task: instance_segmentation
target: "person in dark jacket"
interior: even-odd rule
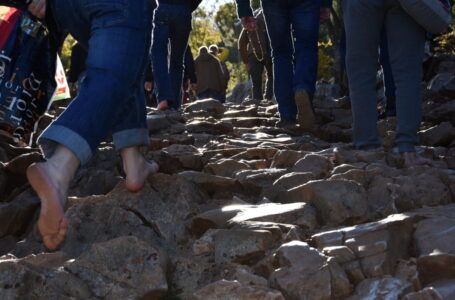
[[[221,68],[222,66],[223,73],[225,80],[225,86],[226,88],[223,92],[222,98],[222,102],[225,102],[226,98],[227,92],[226,90],[228,86],[230,78],[230,73],[225,62],[220,60]],[[214,44],[209,46],[209,53],[218,58],[220,54],[220,50],[218,46]]]
[[[238,46],[241,57],[251,77],[253,86],[253,99],[264,99],[271,100],[273,97],[273,66],[270,53],[269,41],[266,29],[264,16],[261,10],[256,14],[257,26],[256,30],[250,31],[243,29],[239,37]],[[265,69],[267,77],[265,85],[265,93],[263,93],[263,75]]]
[[[199,99],[211,98],[222,101],[222,95],[226,88],[225,85],[225,80],[221,65],[219,59],[209,53],[207,47],[201,47],[199,51],[199,56],[195,60],[195,65],[196,73],[198,80],[197,91],[197,95]]]
[[[311,104],[311,100],[315,92],[315,85],[317,77],[318,53],[319,23],[327,20],[330,15],[331,0],[261,0],[272,51],[274,74],[274,91],[280,114],[280,120],[277,125],[283,127],[293,126],[297,119],[301,127],[310,129],[314,127],[315,118]],[[250,0],[237,0],[238,15],[245,29],[251,31],[256,29],[257,23],[250,6]]]
[[[68,228],[68,223],[64,211],[69,184],[78,168],[89,161],[99,144],[108,134],[112,133],[115,146],[122,156],[124,169],[126,174],[126,188],[133,192],[142,189],[149,174],[158,170],[158,164],[147,162],[139,150],[140,146],[147,145],[149,141],[144,100],[141,82],[150,46],[151,19],[153,2],[146,0],[125,1],[121,0],[100,1],[54,0],[32,0],[28,7],[30,11],[39,17],[44,17],[46,11],[52,11],[55,27],[71,33],[89,51],[86,66],[86,76],[82,83],[79,95],[60,117],[51,124],[37,140],[46,158],[46,162],[33,164],[27,170],[27,178],[41,200],[41,210],[38,222],[38,227],[46,247],[54,251],[65,238]],[[26,9],[28,1],[0,1],[2,5],[18,5]]]
[[[155,77],[155,81],[157,89],[157,97],[159,102],[158,109],[163,110],[170,108],[178,109],[181,104],[181,90],[183,79],[183,68],[184,56],[188,43],[189,36],[192,28],[192,13],[198,6],[201,0],[158,0],[159,5],[154,14],[154,25],[152,37],[152,54],[153,74],[161,74]]]

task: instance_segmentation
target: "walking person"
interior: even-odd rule
[[[197,87],[197,95],[199,99],[212,98],[222,102],[223,93],[226,89],[225,84],[225,79],[220,62],[216,57],[209,53],[208,48],[204,46],[199,49],[199,54],[195,61],[195,67],[197,79],[198,80]]]
[[[317,77],[318,53],[319,24],[330,17],[330,0],[261,0],[272,51],[272,55],[274,74],[274,91],[280,115],[280,120],[277,125],[281,127],[286,127],[294,125],[297,119],[301,127],[309,129],[313,127],[315,118],[311,103],[315,90],[315,85]],[[236,0],[239,16],[245,29],[251,31],[256,29],[257,24],[248,0]]]
[[[270,51],[270,43],[267,34],[264,15],[261,9],[256,15],[257,27],[254,31],[248,31],[242,28],[238,43],[238,48],[243,62],[252,80],[253,90],[253,99],[258,100],[266,99],[271,101],[273,97],[273,66]],[[263,90],[263,78],[264,70],[265,70],[267,78]]]
[[[51,30],[59,29],[72,34],[88,51],[85,76],[81,83],[79,94],[61,116],[50,125],[39,138],[38,142],[47,160],[43,163],[32,164],[27,171],[27,176],[31,185],[41,199],[41,210],[38,222],[38,227],[46,247],[54,251],[65,238],[69,226],[64,212],[69,184],[79,167],[88,162],[100,143],[111,133],[116,149],[120,152],[126,177],[126,188],[133,192],[140,190],[143,186],[148,175],[158,169],[157,164],[147,162],[138,148],[149,143],[142,79],[150,45],[152,2],[148,0],[139,0],[128,2],[121,0],[62,1],[56,0],[38,0],[26,1],[16,0],[14,1],[0,1],[1,4],[28,8],[32,13],[41,18],[46,15],[47,21],[55,24]]]
[[[398,151],[402,153],[406,167],[429,163],[428,161],[416,155],[416,147],[419,143],[418,131],[421,119],[421,92],[420,85],[422,78],[422,64],[424,56],[425,30],[409,15],[403,9],[398,0],[363,0],[349,1],[343,0],[342,6],[346,31],[347,51],[347,71],[349,80],[351,100],[352,99],[354,144],[357,148],[366,150],[378,148],[380,144],[377,130],[376,87],[376,68],[378,60],[378,49],[381,38],[381,32],[384,27],[386,33],[391,67],[395,84],[395,92],[397,121],[396,140]]]
[[[222,61],[219,57],[219,56],[221,52],[217,45],[214,45],[214,44],[209,47],[209,53],[216,57],[220,60],[220,62],[222,69],[225,81],[224,84],[226,88],[223,92],[221,102],[225,103],[224,102],[226,101],[227,89],[229,83],[230,77],[230,72],[225,61]]]
[[[192,29],[192,13],[198,6],[202,0],[158,0],[158,7],[154,13],[154,26],[152,36],[152,55],[153,73],[156,74],[155,81],[157,89],[158,109],[165,110],[169,108],[178,109],[181,105],[181,93],[183,81],[183,68],[185,52],[187,48],[189,36]]]

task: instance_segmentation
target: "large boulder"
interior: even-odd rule
[[[285,299],[282,294],[278,291],[274,290],[264,287],[252,286],[244,285],[237,281],[232,281],[222,280],[213,283],[204,287],[196,292],[194,294],[191,300],[204,300],[208,299],[213,300],[223,300],[227,299],[244,300],[283,300]]]
[[[286,298],[292,300],[302,299],[315,300],[327,300],[332,298],[341,298],[350,295],[351,291],[351,285],[346,275],[335,260],[329,258],[303,242],[294,241],[283,245],[275,252],[275,263],[278,268],[271,274],[270,279],[271,286],[281,291]]]
[[[130,298],[157,298],[163,295],[167,292],[168,286],[166,279],[166,270],[165,257],[155,248],[151,245],[135,237],[121,237],[102,243],[94,244],[90,249],[75,260],[69,262],[64,266],[68,271],[84,281],[88,285],[95,296],[101,298],[123,299]]]

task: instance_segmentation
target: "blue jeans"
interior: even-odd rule
[[[385,28],[382,29],[380,40],[380,55],[379,59],[383,69],[384,77],[385,90],[386,102],[386,116],[390,117],[391,116],[396,116],[396,88],[392,70],[392,67],[390,62],[390,58],[388,46],[387,35]]]
[[[424,29],[413,20],[403,9],[398,1],[376,0],[361,0],[351,1],[342,1],[343,14],[345,22],[347,46],[347,70],[349,81],[353,115],[353,123],[354,143],[357,148],[368,149],[379,147],[380,143],[377,131],[376,82],[376,77],[378,57],[378,48],[380,43],[381,33],[384,27],[386,31],[391,66],[396,87],[396,105],[397,119],[396,142],[400,152],[413,152],[420,141],[417,132],[420,126],[421,114],[421,95],[422,65],[424,53],[425,34]]]
[[[110,0],[69,0],[65,1],[53,0],[49,2],[58,26],[72,34],[81,44],[88,48],[85,78],[81,81],[80,93],[62,115],[47,128],[38,141],[46,157],[50,157],[58,144],[64,145],[74,153],[82,164],[87,163],[101,141],[111,132],[117,149],[148,144],[149,140],[146,119],[145,101],[141,81],[146,64],[150,43],[151,21],[152,8],[148,0]]]
[[[183,73],[184,57],[192,27],[191,23],[192,17],[192,12],[190,7],[183,5],[160,4],[154,14],[154,27],[152,37],[152,56],[153,72],[155,75],[155,81],[157,88],[157,97],[158,101],[162,101],[167,100],[171,108],[179,108],[181,104],[181,90],[183,82]]]
[[[266,21],[267,29],[271,44],[274,73],[274,93],[279,106],[280,115],[282,119],[295,119],[297,112],[297,108],[295,104],[294,95],[296,91],[303,89],[312,97],[315,91],[315,85],[317,77],[318,55],[319,20],[321,7],[320,0],[305,0],[296,4],[294,0],[262,0],[262,5]]]

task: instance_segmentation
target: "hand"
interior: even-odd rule
[[[257,26],[257,24],[256,19],[252,16],[248,16],[246,17],[242,17],[241,19],[241,23],[245,29],[245,30],[249,31],[253,31],[256,30]]]
[[[326,7],[322,7],[320,11],[320,23],[322,24],[326,22],[330,19],[331,13],[331,9]]]
[[[28,9],[33,15],[41,19],[42,19],[45,17],[46,13],[46,0],[31,0],[33,1],[29,4]]]
[[[144,88],[147,92],[151,92],[153,89],[153,83],[149,81],[148,81],[144,83]]]

